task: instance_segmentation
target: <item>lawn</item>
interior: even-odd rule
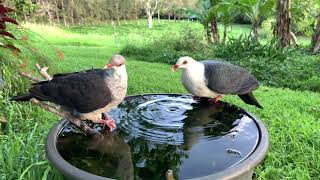
[[[263,106],[263,110],[244,104],[237,96],[230,96],[223,99],[244,108],[256,115],[266,124],[270,134],[270,150],[265,160],[257,169],[258,179],[320,179],[320,94],[316,92],[304,91],[298,91],[282,88],[275,88],[262,85],[254,94]],[[172,35],[179,34],[186,26],[203,33],[201,25],[194,22],[183,22],[177,23],[171,22],[155,23],[154,30],[148,30],[144,21],[141,21],[139,25],[135,23],[130,23],[115,27],[109,25],[87,26],[64,28],[52,27],[41,25],[27,24],[23,26],[34,33],[28,32],[30,42],[42,52],[50,57],[54,71],[49,73],[79,71],[79,70],[102,67],[112,54],[118,53],[129,43],[135,43],[147,46],[149,42],[164,35]],[[46,160],[44,146],[49,129],[60,119],[51,114],[33,106],[29,103],[20,104],[11,102],[4,91],[0,91],[1,110],[0,115],[7,117],[8,123],[0,133],[0,179],[62,179],[61,174],[51,167]],[[128,95],[147,93],[186,93],[180,82],[180,73],[172,73],[170,69],[171,65],[162,63],[151,63],[130,57],[126,57],[129,77]],[[242,32],[249,32],[249,25],[235,25],[232,29],[231,35],[237,36]],[[55,49],[58,48],[64,55],[63,61],[58,58]],[[30,67],[34,63],[34,59],[29,55],[28,60]]]

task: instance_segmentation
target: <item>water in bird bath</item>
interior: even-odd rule
[[[117,121],[118,129],[112,133],[106,133],[102,136],[91,137],[87,137],[77,132],[72,125],[67,125],[61,132],[58,139],[58,149],[63,158],[73,165],[90,173],[110,178],[121,179],[164,179],[166,170],[170,169],[174,171],[174,176],[178,179],[184,179],[200,177],[212,174],[223,170],[239,163],[251,154],[257,145],[259,138],[259,131],[254,120],[249,117],[244,111],[234,106],[222,102],[217,105],[213,105],[205,101],[194,101],[191,96],[185,95],[145,95],[128,97],[115,109],[109,114]],[[99,125],[93,125],[96,129],[100,130]]]

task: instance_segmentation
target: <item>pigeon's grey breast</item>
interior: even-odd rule
[[[246,70],[240,67],[233,65],[229,63],[222,62],[211,60],[205,61],[199,61],[204,64],[205,70],[205,77],[208,88],[213,91],[218,92],[224,94],[245,94],[254,90],[258,88],[259,84],[256,78],[252,75]]]

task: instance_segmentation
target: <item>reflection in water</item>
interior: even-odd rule
[[[59,152],[70,152],[67,154],[62,154],[63,157],[72,164],[76,164],[83,169],[85,169],[90,172],[94,172],[99,175],[112,178],[119,179],[127,179],[129,180],[134,179],[134,171],[131,154],[130,146],[124,142],[125,141],[115,134],[111,134],[97,135],[93,137],[89,138],[80,134],[72,134],[58,139]]]
[[[224,111],[224,104],[220,104],[214,105],[207,103],[203,102],[201,103],[193,103],[193,109],[186,111],[187,117],[185,120],[184,128],[183,129],[184,141],[183,145],[185,150],[191,149],[192,145],[197,142],[199,138],[203,138],[214,139],[219,138],[229,132],[235,125],[233,125],[234,119],[239,119],[241,115],[237,114],[231,113]]]
[[[208,175],[222,170],[232,166],[240,162],[248,156],[254,149],[258,141],[258,130],[254,122],[241,110],[233,106],[223,103],[216,105],[212,105],[204,101],[200,102],[195,102],[190,96],[172,95],[148,95],[142,96],[129,97],[109,114],[117,121],[119,129],[113,134],[106,134],[102,137],[89,138],[79,134],[73,133],[72,128],[66,129],[59,139],[59,150],[63,157],[72,164],[91,173],[111,178],[122,179],[164,179],[167,170],[172,169],[176,179],[182,179],[199,177]],[[237,156],[226,152],[227,149],[234,149],[241,152],[242,156]],[[235,136],[227,135],[231,130]]]

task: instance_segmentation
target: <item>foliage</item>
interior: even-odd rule
[[[21,51],[19,49],[15,47],[14,42],[14,41],[16,38],[12,33],[8,31],[7,24],[8,22],[13,24],[18,25],[18,23],[8,15],[11,12],[13,12],[13,9],[7,7],[0,3],[0,38],[1,36],[0,43],[1,43],[0,46],[2,48],[10,49],[13,53],[17,54]]]
[[[207,27],[209,22],[212,15],[210,15],[209,10],[210,9],[212,5],[210,1],[208,0],[204,0],[206,1],[199,1],[197,4],[197,8],[195,9],[185,9],[185,11],[189,18],[199,20],[202,25],[206,28]]]
[[[265,20],[261,23],[261,31],[259,35],[259,36],[261,39],[265,39],[269,40],[273,38],[273,31],[276,24],[276,20],[273,18],[269,18]]]
[[[224,31],[223,36],[222,43],[225,43],[226,42],[227,32],[227,28],[232,25],[232,23],[237,15],[240,14],[239,6],[239,2],[236,0],[230,0],[232,1],[224,0],[219,0],[215,6],[211,7],[210,11],[211,13],[216,15],[221,22],[223,23],[224,27]]]
[[[78,24],[95,24],[108,21],[114,24],[114,20],[119,26],[121,20],[138,19],[147,15],[144,6],[146,2],[151,2],[150,0],[146,1],[142,0],[88,0],[38,0],[4,0],[5,4],[15,7],[17,17],[22,20],[31,22],[31,21],[54,24],[62,24],[66,26]],[[176,0],[172,1],[166,0],[160,0],[161,4],[159,12],[169,17],[173,15],[179,18],[184,15],[180,12],[183,7],[193,8],[195,0]]]
[[[213,10],[212,9],[216,7],[220,0],[201,0],[195,5],[197,5],[197,9],[196,10],[186,9],[184,10],[186,13],[190,18],[199,20],[202,25],[203,25],[206,35],[207,39],[207,43],[210,45],[212,41],[211,38],[211,34],[212,34],[214,41],[215,44],[218,44],[220,40],[219,39],[218,29],[217,22],[217,14],[218,13]]]
[[[218,2],[216,6],[212,7],[210,10],[212,13],[216,14],[222,23],[227,27],[231,25],[235,16],[239,14],[240,13],[239,8],[239,4],[237,0],[233,0],[229,1],[227,0],[223,0],[219,2]]]
[[[199,35],[196,31],[188,28],[185,28],[181,33],[182,35],[169,36],[165,35],[155,40],[149,45],[141,47],[142,46],[136,46],[132,44],[129,44],[120,51],[120,53],[129,56],[133,56],[141,60],[144,60],[150,62],[163,62],[172,64],[181,56],[188,54],[193,57],[197,57],[202,56],[198,53],[209,47],[203,42],[203,36]]]
[[[320,5],[318,0],[292,0],[291,3],[291,7],[290,11],[293,19],[292,28],[293,32],[304,35],[308,35],[309,37],[313,32],[314,27],[315,29],[316,23],[316,18],[317,16],[320,12]]]
[[[196,36],[197,32],[193,31],[189,29],[182,32],[183,35],[174,38],[170,36],[162,37],[143,47],[130,44],[122,49],[121,54],[128,56],[134,57],[140,60],[151,62],[160,62],[172,64],[180,57],[188,55],[198,60],[207,59],[218,59],[230,62],[248,69],[264,84],[279,87],[288,87],[294,89],[317,91],[320,91],[319,80],[320,77],[318,73],[320,71],[319,62],[319,58],[317,56],[311,57],[305,57],[306,54],[297,50],[288,48],[286,49],[279,49],[275,39],[268,43],[263,44],[249,36],[241,35],[238,37],[230,37],[226,44],[222,44],[214,47],[210,47],[204,44],[203,37]]]
[[[263,19],[261,18],[265,18],[265,19],[272,14],[274,6],[275,6],[275,1],[273,0],[240,0],[240,4],[239,7],[244,14],[249,18],[252,24],[252,29],[255,36],[257,35],[257,29],[259,24]]]

